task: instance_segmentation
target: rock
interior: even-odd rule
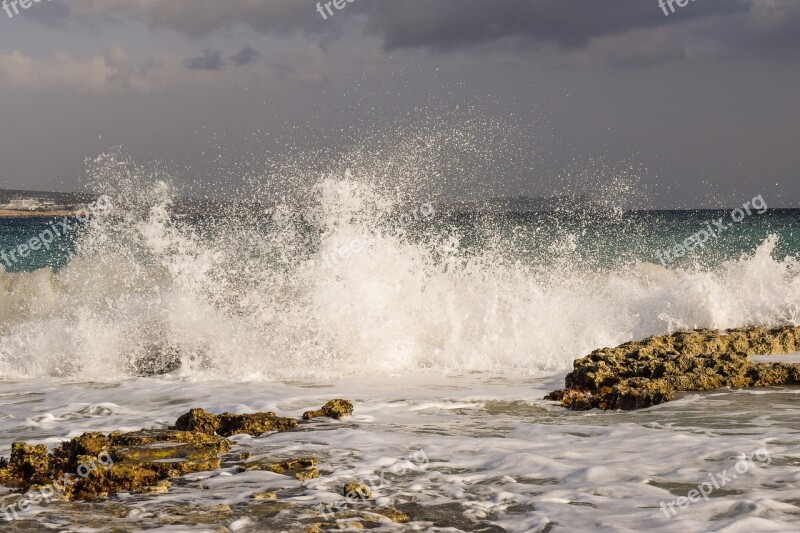
[[[344,528],[355,528],[364,527],[364,523],[369,524],[368,528],[373,529],[389,522],[398,523],[406,523],[411,520],[405,513],[393,508],[376,508],[368,510],[362,510],[352,509],[337,511],[332,515],[332,519],[320,521],[311,524],[303,531],[315,531],[319,532],[324,531],[338,530]],[[360,524],[356,527],[352,524]]]
[[[55,490],[53,497],[67,501],[105,499],[119,492],[162,494],[169,492],[172,479],[186,474],[220,469],[222,465],[222,455],[229,451],[231,443],[223,437],[245,433],[255,436],[274,431],[288,431],[298,426],[298,420],[276,416],[273,412],[241,415],[227,413],[215,415],[201,409],[192,409],[177,420],[174,428],[163,430],[142,430],[137,432],[87,433],[63,443],[50,453],[44,445],[34,446],[24,443],[14,443],[10,459],[0,458],[0,485],[11,487],[23,492],[42,487]],[[237,467],[238,471],[263,470],[294,477],[301,481],[320,477],[316,458],[299,458],[280,462],[251,462]],[[338,419],[353,413],[353,404],[345,400],[332,400],[316,413]],[[269,506],[269,512],[280,512],[282,502],[276,502],[277,495],[271,492],[253,493],[251,506]],[[175,519],[181,522],[204,523],[209,513],[214,516],[232,511],[221,509],[208,509],[190,517]],[[226,456],[226,465],[251,458],[248,451]]]
[[[255,493],[250,496],[250,498],[258,501],[271,500],[277,500],[277,494],[274,492],[261,492],[259,493]]]
[[[222,505],[200,506],[178,506],[168,508],[159,513],[159,520],[165,524],[179,525],[184,526],[181,530],[191,529],[185,526],[212,525],[229,520],[232,514],[232,510],[229,505],[221,504]]]
[[[334,399],[325,404],[320,410],[314,411],[308,411],[303,414],[303,419],[308,420],[319,417],[327,417],[335,419],[341,419],[342,417],[352,415],[354,408],[351,401],[339,399]]]
[[[348,500],[353,499],[369,500],[373,498],[373,495],[369,487],[356,481],[351,481],[346,484],[343,489],[343,494]]]
[[[51,471],[51,457],[46,446],[42,445],[33,446],[22,442],[13,442],[10,459],[2,458],[0,462],[0,485],[28,490],[32,487],[52,484]]]
[[[172,486],[172,483],[168,480],[164,480],[152,486],[145,487],[142,492],[150,494],[167,494]]]
[[[800,383],[800,364],[778,363],[756,363],[748,356],[791,353],[800,350],[800,328],[786,327],[777,329],[745,328],[723,332],[701,330],[649,338],[639,342],[630,342],[615,348],[600,349],[575,362],[573,371],[566,376],[564,390],[555,391],[544,398],[559,402],[565,407],[575,410],[586,410],[594,408],[630,410],[648,407],[672,400],[678,391],[703,391],[726,387],[737,388],[760,387]]]
[[[283,475],[292,476],[296,477],[300,481],[321,477],[319,471],[316,467],[318,462],[316,458],[300,458],[276,463],[262,462],[254,462],[239,466],[237,472],[254,471],[267,471]]]
[[[406,523],[410,521],[410,518],[404,513],[394,508],[378,508],[380,509],[375,509],[371,512],[379,514],[387,518],[392,522],[397,523]]]
[[[295,473],[296,479],[300,481],[305,481],[309,479],[315,479],[319,478],[321,474],[317,468],[311,468],[301,472]]]
[[[256,437],[268,432],[281,432],[290,430],[298,426],[298,422],[290,418],[279,417],[273,412],[238,415],[230,413],[225,413],[221,415],[214,415],[201,409],[192,409],[177,420],[174,429],[185,431],[196,431],[212,435],[216,434],[226,437],[242,434],[246,434]]]
[[[195,431],[213,435],[217,433],[220,427],[220,422],[216,415],[209,413],[202,409],[192,409],[177,419],[174,428],[183,431]]]
[[[220,424],[220,428],[219,433],[223,436],[229,437],[237,434],[247,434],[253,436],[258,436],[268,432],[284,432],[297,427],[299,423],[295,419],[279,417],[274,413],[261,413],[241,415],[235,415],[227,413],[219,416]]]
[[[30,446],[24,443],[13,443],[11,460],[0,473],[1,484],[27,491],[36,486],[49,486],[61,493],[66,500],[87,500],[104,498],[119,492],[167,492],[170,486],[167,479],[191,473],[218,469],[221,465],[220,454],[227,452],[230,445],[225,439],[203,433],[168,430],[145,430],[131,433],[113,433],[107,436],[99,433],[88,433],[66,442],[50,454],[45,446]]]

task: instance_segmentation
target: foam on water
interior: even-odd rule
[[[797,389],[776,389],[696,394],[655,408],[626,413],[568,412],[539,398],[562,382],[563,375],[529,377],[472,375],[442,377],[426,374],[382,379],[318,379],[288,383],[197,382],[158,378],[133,378],[106,385],[78,383],[52,378],[0,384],[0,454],[7,454],[12,440],[23,438],[52,447],[85,431],[135,430],[141,427],[165,427],[193,406],[202,405],[215,413],[269,411],[295,417],[337,394],[354,400],[355,416],[342,421],[318,420],[297,431],[260,437],[236,436],[234,453],[249,452],[253,460],[316,456],[323,476],[302,483],[290,477],[259,471],[237,474],[233,464],[216,471],[187,475],[163,496],[121,495],[104,504],[80,505],[58,502],[33,506],[14,524],[21,531],[38,531],[45,525],[60,530],[102,530],[109,519],[122,529],[162,531],[216,531],[220,526],[247,531],[296,531],[302,514],[298,509],[275,516],[258,511],[250,493],[276,490],[281,501],[311,510],[327,504],[340,509],[396,506],[415,518],[407,527],[385,524],[377,531],[643,531],[798,531],[798,487]],[[374,487],[375,504],[345,503],[341,495],[342,486],[355,478]],[[180,509],[200,510],[226,504],[232,509],[212,522],[187,525],[180,523]],[[692,494],[711,475],[719,486],[707,485],[708,500]],[[748,463],[746,457],[759,449],[765,451]]]

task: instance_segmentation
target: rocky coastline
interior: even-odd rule
[[[177,479],[188,474],[230,468],[235,474],[259,470],[296,478],[300,482],[320,477],[318,458],[300,457],[284,461],[251,460],[249,453],[229,438],[239,434],[266,439],[272,434],[293,431],[317,417],[343,419],[353,414],[353,403],[337,398],[325,404],[321,409],[307,411],[301,420],[279,416],[273,412],[238,415],[229,413],[214,415],[202,409],[194,409],[183,415],[169,429],[144,429],[136,432],[88,433],[64,442],[51,452],[46,446],[17,442],[13,444],[10,458],[0,458],[0,485],[13,489],[15,494],[3,498],[0,519],[12,522],[24,520],[27,509],[42,502],[102,502],[119,493],[159,495],[169,493]],[[374,527],[387,522],[403,523],[410,519],[400,510],[375,505],[368,487],[357,480],[352,480],[341,487],[341,493],[357,505],[328,513],[281,499],[281,494],[273,492],[255,492],[250,495],[250,512],[266,520],[285,511],[297,517],[301,527],[295,531],[316,532],[337,529],[344,523],[353,528]],[[233,510],[226,504],[207,509],[173,510],[176,525],[188,525],[214,522],[231,514]]]
[[[309,409],[299,418],[280,416],[274,412],[243,414],[214,414],[202,409],[190,409],[166,429],[144,429],[132,432],[86,433],[66,441],[51,450],[47,446],[15,441],[9,458],[0,458],[0,486],[7,487],[0,499],[0,522],[5,518],[23,532],[28,509],[44,501],[58,505],[104,506],[104,512],[131,512],[124,495],[135,494],[157,498],[179,489],[189,474],[224,470],[232,476],[261,470],[294,479],[301,485],[334,472],[314,456],[296,452],[278,457],[251,457],[246,439],[235,439],[236,435],[248,435],[256,439],[269,439],[272,434],[303,431],[318,418],[345,421],[354,413],[353,402],[336,398],[318,409]],[[612,348],[602,348],[575,362],[573,370],[566,376],[564,389],[553,392],[545,398],[572,410],[629,410],[645,408],[671,401],[681,392],[800,384],[800,362],[758,362],[753,356],[790,354],[800,351],[800,327],[767,328],[752,327],[725,331],[699,330],[651,337]],[[217,524],[234,516],[246,516],[258,524],[279,522],[292,525],[287,531],[316,532],[346,528],[361,529],[422,519],[414,505],[398,504],[398,508],[379,506],[370,488],[359,479],[351,479],[335,489],[346,498],[346,506],[313,506],[277,489],[248,490],[247,504],[222,504],[193,509],[166,504],[162,522],[188,527],[200,524]]]
[[[651,337],[642,341],[630,342],[615,348],[600,349],[574,362],[574,369],[566,376],[564,389],[551,392],[545,399],[559,402],[562,406],[574,410],[632,410],[654,406],[674,399],[679,392],[706,391],[727,387],[735,389],[800,384],[800,364],[785,362],[756,362],[750,357],[760,355],[785,355],[800,351],[800,328],[793,327],[773,328],[750,327],[725,331],[699,330]]]

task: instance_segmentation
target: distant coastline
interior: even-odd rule
[[[86,210],[86,206],[97,199],[97,195],[86,193],[69,193],[21,190],[0,189],[0,219],[19,219],[40,218],[73,217]]]
[[[0,209],[0,219],[11,219],[34,218],[75,217],[80,211],[72,210],[57,210],[35,211],[18,210]]]

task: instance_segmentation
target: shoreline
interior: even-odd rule
[[[79,211],[65,210],[35,211],[24,211],[0,209],[0,219],[11,219],[34,218],[42,218],[69,217],[73,217],[77,215]]]
[[[427,530],[456,524],[461,531],[488,530],[497,524],[519,524],[517,530],[530,530],[529,516],[505,512],[496,494],[528,506],[538,505],[544,520],[561,521],[570,530],[582,531],[580,523],[600,518],[618,529],[661,530],[670,524],[659,503],[675,503],[674,511],[688,513],[674,501],[714,473],[733,470],[744,454],[764,447],[773,464],[758,460],[726,488],[738,493],[715,492],[712,508],[698,501],[693,508],[702,529],[713,529],[720,506],[733,506],[764,493],[763,484],[792,474],[794,430],[770,422],[793,419],[793,390],[743,394],[725,390],[682,399],[654,410],[598,414],[569,412],[536,399],[563,380],[563,373],[534,379],[516,374],[506,379],[487,379],[487,375],[445,376],[440,374],[397,377],[391,381],[359,378],[313,379],[290,383],[240,382],[187,382],[178,387],[173,379],[104,380],[107,386],[85,380],[63,385],[50,382],[3,384],[0,391],[7,416],[1,423],[0,455],[9,456],[14,442],[29,442],[28,453],[45,443],[50,457],[63,448],[59,437],[76,437],[79,445],[91,442],[80,435],[94,435],[97,446],[70,461],[62,476],[46,475],[45,484],[24,495],[12,490],[0,504],[0,524],[5,504],[18,527],[34,529],[38,523],[98,524],[98,528],[122,515],[129,530],[161,529],[166,524],[184,531],[202,527],[246,531],[324,531],[358,522],[367,529],[380,520],[386,528]],[[233,438],[234,445],[220,457],[221,467],[158,482],[141,494],[112,495],[83,505],[79,500],[115,469],[121,476],[133,471],[126,459],[146,462],[135,472],[149,476],[147,462],[163,464],[164,454],[177,449],[192,450],[192,456],[170,464],[177,470],[216,460],[210,436],[195,434],[192,444],[153,443],[122,450],[118,448],[140,438],[157,439],[169,425],[198,429],[209,413],[232,412],[247,419],[256,413],[297,420],[297,429]],[[302,414],[335,397],[352,399],[355,412],[342,420],[327,418],[303,419]],[[565,493],[588,494],[605,490],[612,496],[597,497],[598,507],[575,505],[559,499]],[[452,466],[460,467],[473,482],[463,484],[463,492],[452,492]],[[405,524],[393,526],[375,514],[392,508],[409,519]],[[494,506],[499,515],[464,515],[475,503]],[[73,502],[61,501],[60,494],[47,503],[48,487],[65,487]],[[772,438],[768,443],[753,430],[741,431],[742,424],[763,421],[756,428]],[[26,421],[32,416],[46,416],[44,428]],[[372,498],[349,483],[353,481],[372,491]],[[696,427],[731,428],[710,434]],[[33,388],[44,393],[41,399],[28,395]],[[222,417],[207,417],[212,429]],[[199,406],[208,410],[182,416]],[[50,458],[51,467],[65,464]]]

